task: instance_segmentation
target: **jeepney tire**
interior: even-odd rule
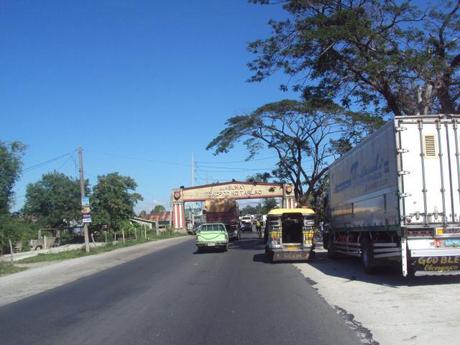
[[[375,273],[375,263],[373,249],[371,241],[367,238],[364,238],[361,242],[361,260],[363,267],[364,270],[366,274],[371,274]]]
[[[270,252],[266,247],[265,251],[265,255],[267,262],[272,263],[273,263],[273,256],[274,256],[272,252]]]

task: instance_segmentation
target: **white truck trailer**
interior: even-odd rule
[[[361,257],[365,272],[371,273],[375,267],[391,259],[401,261],[403,276],[412,275],[419,271],[431,273],[438,272],[460,273],[460,115],[414,116],[396,117],[332,164],[329,170],[328,212],[329,228],[324,239],[330,257],[343,254]]]

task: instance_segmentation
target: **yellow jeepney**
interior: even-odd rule
[[[279,261],[292,260],[296,261],[303,260],[308,260],[312,255],[315,246],[314,242],[315,222],[315,213],[312,209],[306,208],[295,208],[291,209],[274,209],[268,212],[264,235],[265,247],[265,252],[270,261]]]

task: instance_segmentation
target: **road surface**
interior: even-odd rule
[[[236,344],[293,345],[298,344],[335,345],[359,344],[358,336],[350,330],[336,313],[317,293],[292,264],[270,264],[265,262],[262,242],[252,234],[244,234],[242,240],[231,245],[229,252],[196,253],[193,240],[187,241],[59,287],[0,308],[0,339],[8,345],[25,344],[166,344],[170,345],[181,344]]]

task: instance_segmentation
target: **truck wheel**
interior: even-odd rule
[[[361,259],[364,271],[368,274],[373,274],[375,270],[375,265],[373,248],[372,243],[368,238],[364,238],[361,242]]]
[[[328,258],[332,259],[336,259],[338,256],[338,255],[335,249],[333,242],[333,236],[331,235],[329,235],[328,238],[327,251],[328,249]]]
[[[328,250],[329,244],[329,235],[327,234],[323,234],[322,238],[323,248],[327,250]]]

